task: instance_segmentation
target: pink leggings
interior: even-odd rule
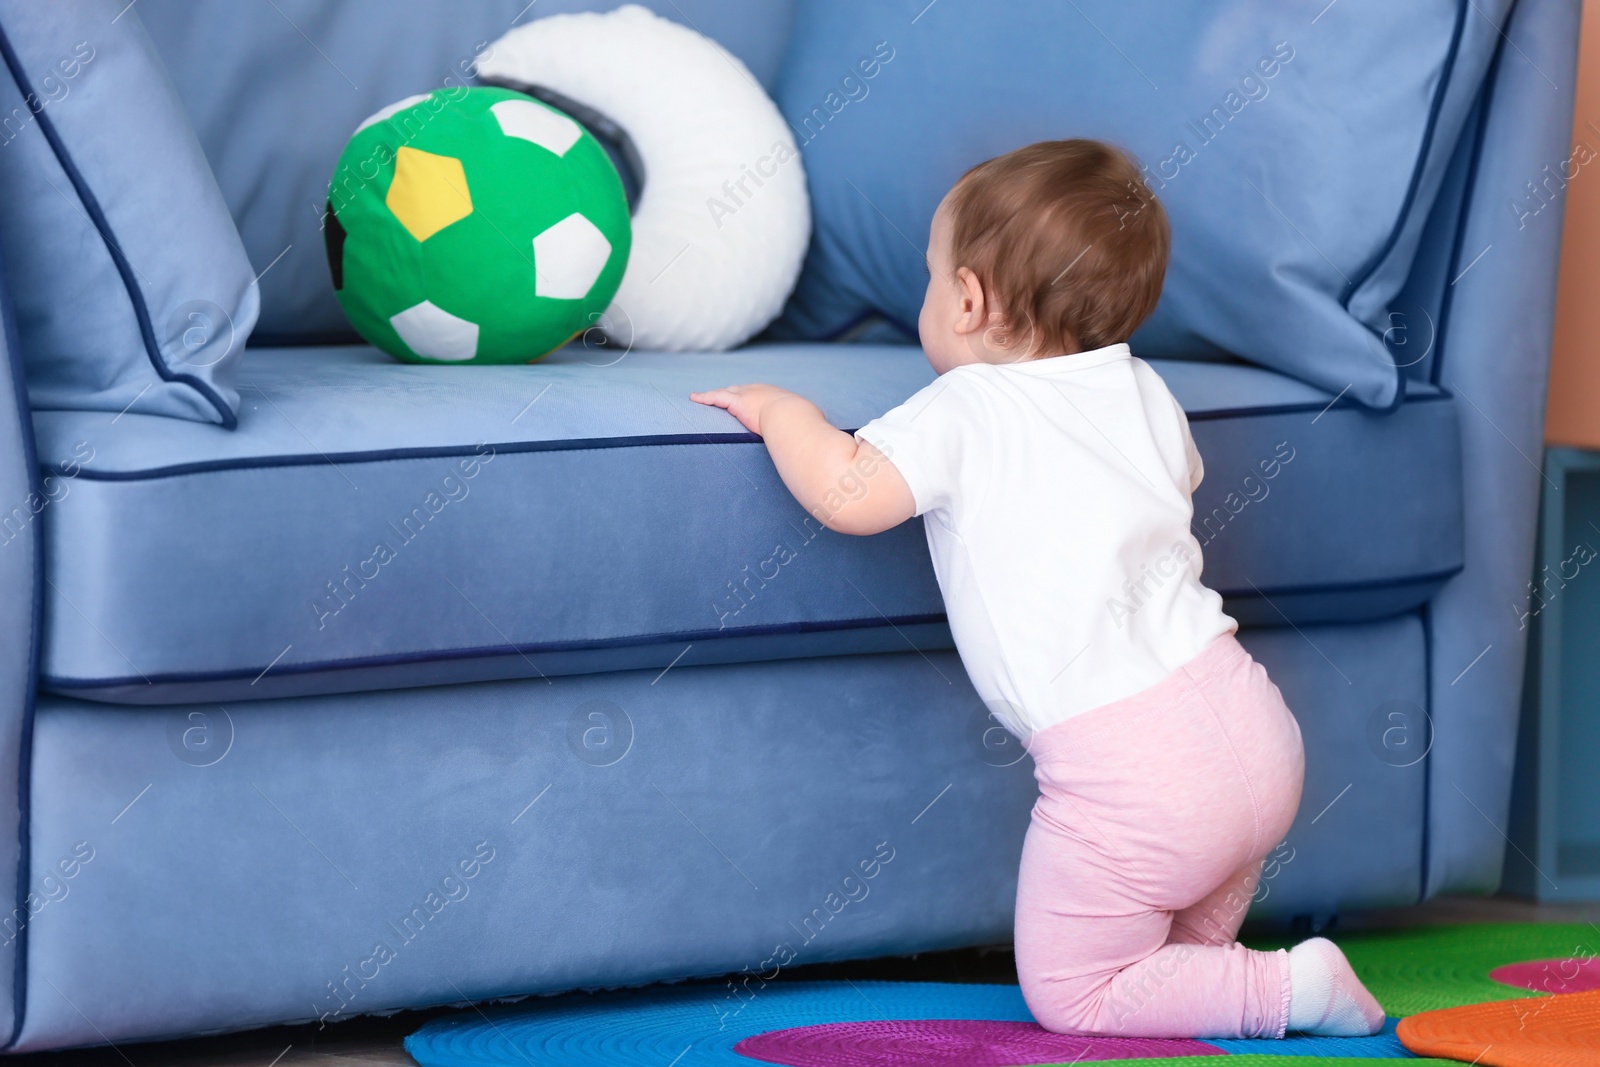
[[[1015,953],[1022,993],[1037,1022],[1051,1031],[1139,1037],[1282,1037],[1287,1024],[1289,991],[1287,953],[1248,950],[1234,940],[1260,877],[1263,858],[1286,836],[1301,798],[1304,758],[1299,727],[1268,675],[1229,634],[1152,688],[1036,733],[1030,745],[1040,789],[1021,857],[1015,924]]]

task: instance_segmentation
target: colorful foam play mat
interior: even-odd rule
[[[743,974],[736,983],[690,984],[597,994],[576,994],[468,1011],[435,1019],[406,1040],[405,1048],[422,1067],[958,1067],[1021,1067],[1096,1062],[1161,1067],[1314,1067],[1319,1063],[1347,1067],[1403,1058],[1421,1065],[1475,1064],[1484,1067],[1559,1067],[1600,1064],[1600,929],[1588,924],[1509,924],[1419,928],[1337,938],[1356,971],[1391,1017],[1383,1032],[1373,1037],[1339,1039],[1292,1035],[1282,1040],[1177,1040],[1059,1035],[1035,1025],[1015,985],[771,980]],[[1276,948],[1280,943],[1253,941],[1253,947]]]

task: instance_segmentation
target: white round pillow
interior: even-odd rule
[[[668,350],[716,350],[734,347],[777,317],[797,278],[810,236],[811,219],[804,170],[791,130],[761,86],[740,61],[715,42],[632,3],[610,12],[551,15],[510,31],[486,50],[477,67],[481,80],[549,89],[603,115],[626,132],[642,164],[642,189],[632,220],[632,248],[626,273],[601,328],[633,347]]]

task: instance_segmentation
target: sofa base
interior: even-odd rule
[[[951,652],[929,652],[605,674],[214,706],[124,707],[42,698],[36,718],[30,883],[40,902],[26,929],[26,1013],[17,1051],[146,1039],[454,1002],[925,951],[1009,940],[1016,866],[1034,792],[1030,762],[1017,745],[984,744],[992,725]],[[1300,817],[1253,917],[1273,918],[1414,901],[1420,884],[1423,766],[1393,767],[1368,748],[1366,723],[1388,701],[1423,702],[1423,627],[1410,616],[1359,626],[1250,631],[1244,638],[1296,708],[1308,746],[1308,778]],[[738,1009],[730,989],[709,988],[707,1011]]]

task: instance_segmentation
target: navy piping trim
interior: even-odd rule
[[[1430,369],[1430,378],[1435,385],[1440,383],[1445,356],[1455,292],[1454,284],[1447,279],[1456,277],[1456,269],[1459,265],[1469,222],[1475,216],[1472,208],[1486,137],[1487,127],[1508,36],[1502,31],[1485,79],[1475,134],[1476,138],[1461,199],[1461,204],[1446,276],[1446,283],[1439,310],[1439,324],[1436,345],[1437,354]],[[1518,0],[1513,0],[1507,15],[1504,30],[1509,30],[1518,8]]]
[[[622,637],[507,644],[282,665],[271,669],[278,674],[307,674],[320,672],[521,655],[600,650],[686,643],[706,643],[721,639],[831,632],[877,628],[945,624],[948,618],[941,612],[906,616],[861,618],[647,634]],[[51,675],[44,679],[46,687],[57,691],[72,692],[153,684],[176,684],[257,678],[265,672],[260,667],[219,671],[175,673],[93,679],[80,679]],[[1220,593],[1224,598],[1238,600],[1302,594],[1374,590],[1440,583],[1463,569],[1459,567],[1424,575],[1329,584],[1320,586],[1286,586],[1245,593]]]
[[[1420,611],[1424,643],[1424,677],[1425,715],[1428,723],[1429,747],[1422,761],[1423,768],[1420,872],[1418,904],[1427,899],[1430,868],[1431,827],[1432,747],[1436,737],[1432,719],[1434,682],[1433,671],[1433,630],[1430,605],[1425,603]]]
[[[750,432],[640,435],[484,444],[469,446],[435,446],[310,455],[257,456],[204,461],[131,471],[80,468],[75,477],[88,481],[121,482],[152,480],[197,474],[263,468],[349,464],[437,458],[460,458],[484,455],[483,449],[491,449],[493,455],[626,448],[734,444],[761,444],[761,437]],[[1318,412],[1331,408],[1370,411],[1357,403],[1342,401],[1333,404],[1311,403],[1197,412],[1189,416],[1191,422],[1249,417]],[[1448,393],[1412,397],[1411,403],[1453,399]]]
[[[1455,24],[1442,68],[1440,82],[1434,93],[1409,185],[1395,224],[1384,243],[1352,284],[1349,292],[1343,302],[1347,308],[1356,291],[1368,282],[1397,244],[1406,224],[1420,188],[1446,95],[1453,78],[1470,0],[1464,0],[1459,5]]]
[[[696,445],[707,444],[761,444],[761,437],[751,433],[727,433],[646,435],[484,444],[480,445],[403,448],[319,455],[296,455],[245,457],[228,460],[203,461],[135,471],[98,471],[80,467],[77,478],[95,481],[140,481],[194,474],[260,468],[350,463],[366,463],[429,458],[449,458],[520,453],[599,450],[619,448]]]
[[[1453,78],[1470,0],[1464,0],[1459,4],[1454,28],[1441,73],[1440,82],[1435,91],[1407,191],[1390,234],[1375,256],[1358,275],[1341,302],[1346,311],[1356,294],[1370,279],[1392,252],[1408,223],[1430,158],[1439,120],[1447,93]],[[1391,413],[1405,401],[1406,376],[1402,367],[1395,365],[1397,395],[1389,405],[1371,410],[1381,413]],[[1383,336],[1374,334],[1379,343],[1383,343]]]
[[[1275,587],[1268,591],[1234,591],[1218,590],[1219,595],[1230,600],[1265,599],[1269,596],[1287,596],[1336,592],[1394,589],[1442,583],[1464,570],[1464,564],[1458,564],[1452,568],[1411,576],[1297,586]]]
[[[719,639],[832,632],[888,626],[901,627],[947,623],[943,612],[903,616],[848,619],[652,634],[623,637],[497,645],[281,665],[271,669],[276,674],[306,674],[319,672],[520,655],[599,650],[685,643],[705,643]],[[161,683],[166,684],[255,678],[265,673],[260,667],[220,671],[194,672],[89,680],[48,676],[45,683],[51,689],[79,690]]]
[[[198,377],[173,371],[162,358],[147,305],[132,268],[112,234],[112,229],[96,197],[73,160],[47,112],[42,109],[35,112],[35,119],[108,251],[123,283],[137,320],[143,345],[150,363],[162,380],[186,385],[193,389],[215,408],[225,429],[234,430],[237,425],[236,413],[207,382]],[[0,54],[24,98],[37,97],[4,28],[0,25]]]
[[[1340,399],[1333,403],[1310,402],[1251,408],[1215,409],[1186,414],[1190,423],[1229,419],[1320,412],[1327,410],[1355,410],[1365,414],[1372,414],[1376,411],[1356,401]],[[1415,404],[1441,400],[1450,400],[1454,397],[1445,390],[1438,393],[1411,396],[1404,399],[1405,404]]]
[[[18,829],[19,854],[16,884],[16,906],[24,911],[31,874],[31,778],[34,723],[42,645],[44,596],[42,576],[44,572],[43,539],[38,522],[30,525],[33,541],[32,621],[29,655],[29,677],[19,735],[18,798]],[[31,408],[27,401],[25,378],[5,262],[0,258],[0,318],[12,376],[14,399],[18,408],[20,438],[31,492],[42,495]],[[10,1049],[19,1040],[24,1023],[27,998],[28,923],[25,918],[15,938],[13,984],[13,1029],[2,1048]]]

